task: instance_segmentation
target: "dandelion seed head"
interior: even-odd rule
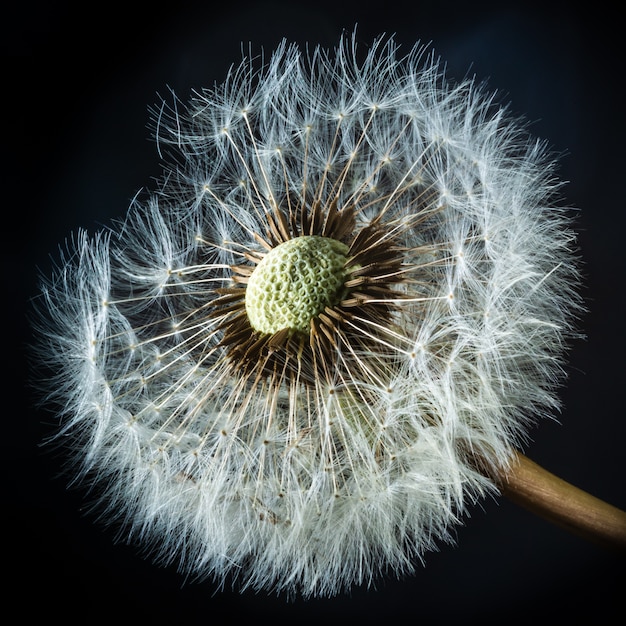
[[[418,46],[401,57],[393,39],[379,39],[361,56],[353,38],[343,37],[334,53],[317,48],[307,57],[295,46],[282,44],[265,64],[245,58],[219,86],[199,92],[186,108],[178,99],[155,108],[155,132],[166,169],[159,189],[144,203],[135,200],[122,223],[94,237],[79,233],[53,275],[44,280],[37,321],[37,363],[49,369],[38,377],[47,401],[56,401],[62,418],[59,439],[76,463],[75,478],[99,484],[97,507],[106,523],[119,523],[161,563],[175,563],[190,577],[302,595],[333,595],[356,584],[371,584],[381,572],[410,573],[438,543],[449,541],[475,501],[497,490],[491,477],[526,440],[531,424],[559,407],[556,392],[579,304],[574,237],[567,210],[560,207],[550,154],[473,83],[447,84],[434,57]]]

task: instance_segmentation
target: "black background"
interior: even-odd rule
[[[376,589],[360,589],[333,599],[288,602],[270,595],[221,591],[211,583],[185,585],[174,569],[160,569],[143,560],[134,548],[113,543],[113,532],[100,528],[82,513],[83,498],[56,476],[63,461],[38,445],[53,423],[53,416],[34,410],[26,379],[25,345],[29,342],[28,302],[37,292],[37,266],[46,272],[59,244],[80,226],[92,230],[123,214],[134,194],[159,174],[157,153],[146,132],[147,108],[171,87],[185,100],[191,89],[221,82],[230,64],[239,60],[242,41],[271,51],[283,36],[300,43],[335,45],[341,32],[358,24],[359,39],[366,45],[375,35],[393,32],[407,50],[415,41],[430,42],[446,62],[451,79],[473,74],[501,92],[501,99],[532,122],[531,130],[562,154],[560,176],[569,182],[564,192],[568,203],[580,209],[578,222],[589,312],[581,321],[588,340],[573,344],[567,385],[562,392],[564,407],[558,421],[544,421],[533,432],[527,455],[561,477],[622,508],[626,508],[624,394],[624,229],[625,191],[623,61],[618,14],[597,4],[576,9],[572,3],[523,4],[452,2],[239,2],[217,7],[184,1],[158,5],[95,3],[74,6],[19,4],[4,15],[2,150],[3,154],[3,328],[9,345],[4,354],[3,466],[5,611],[17,610],[22,619],[61,620],[67,624],[112,620],[116,623],[174,624],[248,621],[259,624],[318,618],[328,625],[350,619],[362,624],[407,620],[411,623],[487,623],[522,618],[594,618],[598,624],[624,620],[624,561],[563,531],[503,499],[485,501],[458,530],[458,545],[427,555],[427,565],[403,580],[381,579]]]

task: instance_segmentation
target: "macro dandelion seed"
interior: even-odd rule
[[[123,221],[93,238],[81,231],[44,285],[39,309],[37,359],[53,373],[42,383],[47,400],[59,404],[61,442],[72,451],[77,479],[97,484],[100,514],[106,522],[122,522],[130,538],[148,547],[158,562],[175,562],[191,577],[235,580],[241,587],[330,596],[354,584],[372,582],[381,571],[410,572],[428,551],[449,540],[474,501],[498,489],[494,480],[524,443],[530,423],[555,411],[564,353],[579,304],[574,239],[566,209],[558,207],[559,184],[546,149],[474,83],[447,84],[433,55],[417,46],[402,57],[392,38],[376,40],[362,56],[352,37],[343,37],[334,53],[317,48],[308,56],[286,42],[264,63],[245,58],[219,86],[197,93],[188,106],[163,101],[153,112],[155,137],[165,162],[162,183],[145,201],[134,201]]]

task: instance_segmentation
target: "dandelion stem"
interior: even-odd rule
[[[626,512],[576,487],[551,473],[522,454],[517,453],[507,474],[500,480],[500,489],[506,497],[534,513],[582,537],[608,548],[626,553]]]

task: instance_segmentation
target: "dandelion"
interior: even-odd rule
[[[267,61],[244,58],[221,85],[199,92],[187,108],[176,97],[153,110],[156,144],[166,164],[158,190],[131,205],[125,220],[92,237],[81,231],[51,277],[44,282],[39,317],[38,361],[54,373],[43,381],[46,401],[57,402],[61,419],[58,441],[72,450],[76,480],[93,484],[98,512],[107,523],[118,523],[160,563],[176,562],[189,577],[231,580],[243,587],[326,596],[375,579],[381,571],[409,572],[439,543],[453,540],[453,531],[475,501],[509,484],[501,479],[517,462],[530,425],[559,407],[555,391],[563,376],[563,359],[579,306],[574,235],[567,210],[558,206],[559,184],[546,148],[472,82],[448,85],[434,56],[418,45],[402,57],[392,38],[376,40],[363,56],[351,37],[344,37],[333,54],[318,48],[306,55],[284,42]]]

